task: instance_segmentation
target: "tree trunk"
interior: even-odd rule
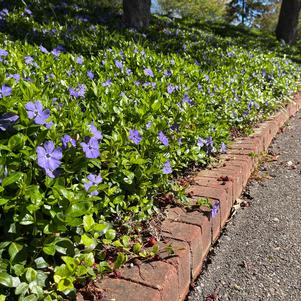
[[[301,0],[282,0],[281,8],[278,23],[276,30],[276,36],[278,40],[283,40],[288,44],[292,44],[296,42],[297,36],[297,32],[299,12],[301,7]]]
[[[139,29],[141,29],[148,26],[150,21],[151,11],[150,12],[151,4],[151,0],[123,0],[124,21],[129,27],[133,27]]]

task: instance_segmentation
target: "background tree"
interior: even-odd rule
[[[127,25],[134,28],[141,29],[148,26],[150,21],[151,11],[151,0],[123,0],[123,6],[124,20]]]
[[[286,43],[291,44],[295,43],[297,38],[299,13],[301,8],[301,0],[283,0],[281,6],[278,23],[277,26],[276,31],[276,35],[277,39],[282,40],[284,40]]]
[[[161,8],[163,13],[168,13],[174,15],[179,15],[183,17],[192,17],[196,19],[217,19],[225,16],[226,8],[226,4],[228,0],[157,0]]]
[[[231,0],[227,6],[227,21],[235,24],[239,23],[250,27],[254,25],[259,17],[263,16],[271,11],[273,7],[278,0]]]

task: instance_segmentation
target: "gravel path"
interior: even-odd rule
[[[258,175],[264,178],[262,180],[251,180],[242,198],[245,204],[250,206],[239,209],[227,226],[222,236],[210,255],[208,262],[186,301],[237,301],[269,300],[278,301],[301,301],[301,295],[301,163],[301,115],[300,111],[296,116],[289,121],[287,125],[274,141],[269,151],[274,154],[279,154],[278,160],[273,162],[265,162],[260,166]]]

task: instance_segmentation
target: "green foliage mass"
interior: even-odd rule
[[[127,260],[136,256],[152,256],[159,250],[146,251],[139,222],[146,220],[157,211],[156,195],[177,188],[169,172],[179,172],[193,162],[203,166],[220,151],[222,144],[230,140],[232,130],[248,131],[256,123],[284,104],[283,99],[297,90],[300,78],[300,66],[282,54],[284,50],[274,40],[275,48],[271,52],[263,47],[253,48],[262,40],[264,46],[269,39],[250,32],[238,32],[232,27],[196,23],[187,19],[177,23],[168,18],[155,17],[148,31],[143,33],[121,28],[117,17],[101,16],[101,8],[57,1],[37,1],[26,9],[22,1],[8,5],[8,11],[1,11],[0,58],[0,229],[1,233],[0,252],[0,300],[57,300],[61,298],[74,298],[75,288],[99,274],[115,270]],[[55,174],[53,178],[46,175],[37,152],[47,141],[52,141],[58,153],[62,153],[58,166],[50,167]],[[87,158],[83,145],[97,134],[99,154],[96,158]],[[28,102],[41,102],[44,112],[28,112]],[[68,134],[72,140],[63,148],[62,138]],[[36,117],[43,113],[48,118],[39,125]],[[90,174],[102,177],[91,184],[88,178]],[[131,131],[136,131],[136,140],[131,137]],[[99,132],[92,131],[92,122]]]

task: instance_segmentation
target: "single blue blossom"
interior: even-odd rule
[[[8,51],[4,50],[5,49],[0,49],[0,57],[4,57],[8,56]]]
[[[226,153],[227,151],[227,147],[225,143],[223,142],[221,143],[220,152],[222,153]]]
[[[135,144],[137,145],[141,142],[142,138],[138,131],[139,130],[129,130],[129,134],[128,138]]]
[[[172,172],[172,170],[171,165],[169,160],[165,162],[163,166],[163,174],[171,174]]]
[[[92,137],[88,139],[87,143],[85,142],[80,143],[84,152],[85,152],[86,158],[98,158],[100,155],[99,147],[99,143],[97,139],[93,137]]]
[[[102,83],[103,88],[104,87],[108,87],[111,86],[112,82],[111,78],[110,80],[109,78],[108,80]]]
[[[174,92],[176,88],[173,84],[169,84],[167,88],[167,92],[170,94],[172,94]]]
[[[145,68],[144,70],[144,74],[147,76],[154,77],[153,71],[149,68]]]
[[[122,69],[123,67],[123,65],[121,61],[115,60],[115,64],[117,68]]]
[[[197,145],[201,148],[205,145],[206,141],[205,139],[201,138],[199,138],[197,142]]]
[[[94,75],[92,71],[88,70],[87,72],[87,76],[92,80],[94,79]]]
[[[41,44],[39,48],[40,49],[42,53],[47,54],[50,52],[43,46]]]
[[[158,137],[160,141],[164,146],[168,146],[169,144],[168,138],[166,137],[162,131],[160,131],[158,135]]]
[[[220,205],[219,201],[216,201],[212,206],[210,216],[211,214],[211,218],[213,218],[218,215],[219,211]]]
[[[38,146],[36,150],[38,162],[38,165],[45,170],[47,176],[52,177],[50,178],[55,178],[56,173],[55,172],[62,162],[60,161],[63,157],[62,153],[62,149],[60,147],[56,148],[55,147],[54,143],[51,141],[45,141],[43,148],[42,146]]]
[[[10,96],[12,92],[12,88],[5,84],[3,85],[2,86],[0,92],[0,98],[6,97]]]
[[[84,187],[87,192],[89,191],[89,190],[92,186],[96,186],[101,183],[102,183],[103,179],[102,179],[101,175],[90,174],[87,176],[88,182],[84,183]],[[93,196],[99,195],[98,194],[98,192],[96,191],[94,191],[89,194]]]
[[[77,63],[81,65],[84,63],[84,59],[81,57],[77,57],[76,62]]]
[[[94,135],[92,136],[98,140],[101,140],[103,138],[102,133],[98,130],[94,124],[95,123],[93,123],[89,125],[90,129],[90,132]]]
[[[45,124],[50,115],[50,110],[48,109],[43,110],[43,108],[42,104],[38,101],[34,103],[32,102],[28,102],[25,106],[25,107],[27,110],[28,118],[33,119],[34,119],[35,123],[40,125]]]
[[[65,134],[61,139],[63,147],[63,149],[66,149],[68,147],[68,143],[69,143],[74,147],[76,147],[76,140],[70,137],[70,135]]]
[[[20,75],[16,73],[17,74],[11,74],[7,77],[12,78],[18,83],[20,80]]]
[[[11,128],[19,118],[19,116],[13,113],[5,113],[2,115],[0,115],[0,131],[5,131]]]

